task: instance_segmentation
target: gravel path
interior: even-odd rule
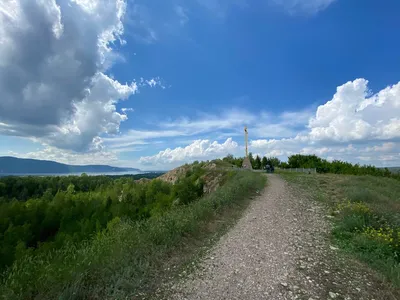
[[[394,299],[390,293],[383,292],[384,287],[367,268],[338,254],[338,250],[329,244],[328,233],[331,227],[324,208],[306,197],[302,196],[277,175],[268,175],[268,186],[251,204],[244,215],[231,230],[220,239],[195,272],[172,286],[168,298],[173,299],[299,299]]]

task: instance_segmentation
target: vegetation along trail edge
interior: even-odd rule
[[[259,197],[252,202],[244,215],[230,231],[222,237],[194,272],[170,285],[164,299],[339,299],[396,299],[392,293],[368,267],[345,255],[337,248],[331,245],[329,235],[331,225],[325,207],[289,184],[277,174],[269,174],[268,185]]]

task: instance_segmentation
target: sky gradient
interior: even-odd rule
[[[169,169],[189,161],[212,159],[230,154],[244,156],[243,127],[249,127],[250,151],[258,155],[277,156],[283,160],[295,153],[316,154],[329,160],[336,159],[379,166],[400,166],[400,39],[396,38],[400,29],[400,2],[395,0],[380,1],[308,0],[193,0],[189,1],[167,0],[108,1],[92,0],[5,0],[0,5],[0,155],[46,159],[73,164],[106,164],[147,169]]]

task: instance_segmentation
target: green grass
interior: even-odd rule
[[[361,260],[367,263],[386,277],[388,281],[392,283],[395,288],[400,288],[400,185],[398,180],[383,177],[322,174],[311,175],[296,173],[282,173],[283,177],[290,182],[300,186],[317,200],[328,205],[331,213],[334,217],[334,226],[332,230],[332,236],[336,244],[346,251],[354,255]]]
[[[164,279],[173,275],[167,268],[177,269],[192,259],[198,248],[204,246],[216,232],[231,222],[246,205],[250,196],[265,185],[265,177],[251,172],[238,172],[228,178],[226,183],[215,192],[185,206],[179,206],[158,217],[153,217],[145,221],[137,222],[116,218],[110,222],[105,230],[78,246],[67,246],[45,255],[27,256],[19,258],[7,272],[2,275],[0,289],[1,299],[130,299],[142,294],[151,294]]]

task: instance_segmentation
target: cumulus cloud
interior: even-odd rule
[[[277,156],[284,160],[288,156],[296,153],[309,154],[315,154],[330,159],[337,159],[381,165],[398,165],[400,158],[400,146],[399,142],[400,134],[400,82],[394,85],[389,86],[374,94],[368,88],[368,81],[364,79],[357,79],[339,86],[333,98],[317,108],[315,114],[310,118],[307,126],[308,130],[299,133],[293,137],[278,139],[255,139],[250,142],[250,150],[261,154]]]
[[[348,82],[337,88],[337,91],[332,100],[323,105],[319,106],[315,115],[309,122],[310,131],[308,136],[312,140],[320,141],[327,140],[339,142],[344,142],[366,140],[388,140],[400,137],[400,82],[392,86],[389,86],[377,93],[372,95],[367,86],[368,81],[364,79],[357,79],[351,82]]]
[[[127,115],[116,111],[116,103],[129,97],[137,92],[139,85],[135,83],[123,84],[104,74],[117,56],[113,51],[112,45],[118,42],[124,44],[122,37],[124,28],[122,21],[126,8],[125,0],[102,1],[98,0],[59,0],[34,1],[28,0],[6,0],[1,3],[0,19],[0,134],[31,137],[51,146],[79,151],[101,148],[101,135],[118,133],[121,122],[127,119]],[[151,87],[159,83],[153,79],[145,83]]]
[[[181,163],[197,160],[203,160],[212,159],[224,156],[237,150],[239,146],[232,138],[228,138],[224,143],[219,143],[216,141],[212,142],[209,140],[196,140],[188,146],[184,147],[178,147],[174,149],[167,148],[166,150],[160,151],[158,154],[151,156],[140,157],[139,163],[146,165],[160,165],[183,164]]]
[[[299,153],[303,146],[304,148],[307,144],[302,142],[298,136],[294,138],[272,139],[261,139],[251,140],[249,144],[249,151],[261,154],[267,156],[276,156],[286,160],[286,157],[291,155],[295,153]]]
[[[314,116],[309,118],[308,127],[308,131],[297,134],[294,138],[277,140],[255,140],[251,142],[254,147],[266,147],[280,143],[285,143],[287,144],[295,142],[298,144],[305,143],[326,143],[335,144],[354,142],[363,142],[385,140],[395,140],[400,138],[400,82],[394,85],[389,86],[375,94],[372,94],[367,85],[368,81],[364,79],[357,79],[339,86],[335,94],[331,100],[318,107]]]

